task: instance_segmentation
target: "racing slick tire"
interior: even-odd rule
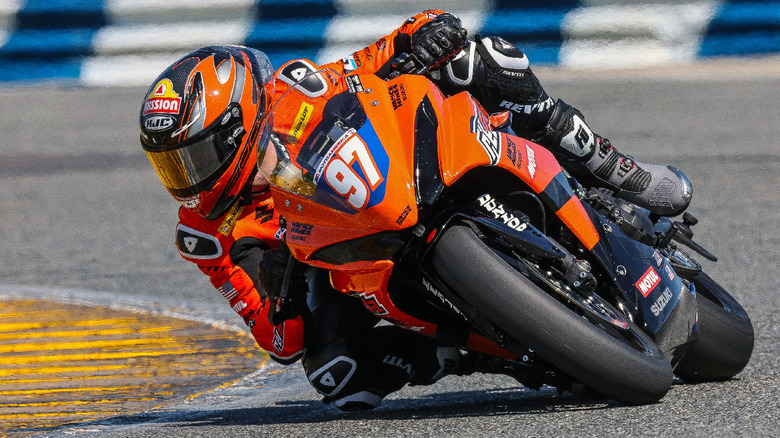
[[[654,403],[661,399],[671,387],[674,375],[669,361],[652,341],[636,326],[630,323],[627,330],[610,329],[592,322],[557,300],[503,260],[467,226],[455,225],[446,229],[433,249],[431,259],[434,268],[441,278],[462,298],[514,340],[528,347],[551,364],[588,387],[608,397],[629,405]]]
[[[737,301],[705,273],[701,272],[691,279],[696,289],[699,330],[698,339],[675,367],[674,371],[677,376],[690,383],[727,380],[741,372],[750,359],[754,344],[754,332],[752,324],[746,312]]]

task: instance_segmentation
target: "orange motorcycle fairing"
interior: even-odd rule
[[[258,159],[261,170],[269,157],[278,161],[267,176],[272,185],[275,207],[284,220],[286,242],[296,260],[330,271],[330,283],[337,290],[360,299],[369,311],[392,323],[434,338],[441,334],[436,323],[415,317],[397,306],[388,290],[388,282],[395,267],[394,256],[419,220],[417,172],[430,171],[448,187],[475,167],[497,166],[513,173],[556,210],[564,222],[575,224],[575,234],[590,247],[599,239],[579,201],[561,180],[565,176],[552,155],[539,145],[493,130],[490,116],[466,93],[447,98],[424,77],[406,75],[386,82],[374,76],[333,77],[329,72],[317,72],[328,77],[328,90],[315,97],[300,92],[294,84],[274,106],[272,124],[276,142],[265,145]],[[435,114],[435,143],[424,143],[437,149],[438,169],[420,169],[415,160],[417,150],[416,123],[423,105]],[[472,329],[461,341],[461,347],[505,358],[518,357]],[[335,106],[350,114],[335,120],[327,111]],[[579,222],[572,219],[580,214]],[[301,155],[313,151],[312,156]]]
[[[484,166],[495,166],[511,172],[528,185],[556,214],[572,231],[588,250],[592,249],[600,239],[599,235],[581,203],[571,188],[559,163],[550,151],[540,145],[516,136],[493,130],[496,120],[490,118],[482,107],[468,93],[464,92],[446,99],[441,109],[442,125],[439,131],[439,153],[442,179],[445,185],[451,186],[471,169]]]
[[[356,97],[366,115],[366,123],[357,130],[347,130],[336,140],[308,183],[297,181],[286,185],[283,172],[277,172],[272,185],[276,207],[287,220],[287,242],[294,256],[299,260],[329,269],[352,269],[354,265],[327,264],[313,259],[314,253],[322,248],[385,231],[406,229],[417,224],[418,218],[413,159],[415,111],[418,103],[430,90],[427,81],[422,78],[385,82],[373,76],[360,76],[361,92],[351,92],[347,87],[330,85],[329,91],[314,99],[304,95],[283,99],[274,109],[273,131],[282,134],[288,133],[281,140],[288,142],[288,148],[298,147],[306,142],[316,126],[323,118],[323,108],[328,100],[341,93],[350,93]],[[305,127],[299,129],[302,109],[306,109],[311,106],[309,118]],[[312,199],[328,189],[332,192],[327,205],[322,204],[323,197]],[[340,202],[334,209],[334,199]],[[292,137],[291,132],[300,134]]]

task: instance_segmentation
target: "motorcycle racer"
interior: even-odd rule
[[[291,85],[322,67],[341,73],[389,75],[398,52],[413,53],[417,62],[433,68],[428,74],[447,95],[467,89],[491,112],[512,111],[511,128],[518,134],[539,142],[563,158],[570,172],[659,214],[681,213],[690,201],[690,185],[682,173],[673,168],[643,164],[616,151],[607,140],[594,135],[577,109],[548,97],[531,71],[524,53],[499,38],[477,38],[458,51],[467,36],[456,16],[439,11],[427,11],[414,16],[389,35],[339,61],[318,67],[308,60],[293,60],[274,72],[266,56],[258,50],[236,46],[214,46],[200,49],[175,62],[154,81],[146,96],[140,115],[142,146],[165,187],[181,204],[175,242],[182,257],[196,264],[243,319],[260,346],[275,360],[286,365],[301,359],[312,386],[343,410],[372,409],[388,394],[407,384],[430,384],[447,374],[467,374],[478,369],[473,356],[394,326],[376,326],[377,319],[362,308],[362,304],[330,289],[324,272],[311,269],[288,270],[289,253],[280,247],[283,232],[263,175],[256,170],[256,143],[269,137],[259,129],[274,100]],[[283,301],[279,294],[286,277],[292,287]],[[327,84],[308,83],[312,93],[325,92]],[[310,123],[302,105],[299,123]]]
[[[148,91],[141,110],[141,144],[163,185],[181,204],[175,238],[181,256],[197,265],[245,322],[259,345],[276,361],[287,365],[301,359],[311,382],[325,396],[325,400],[344,410],[374,408],[384,396],[408,383],[427,385],[450,373],[465,373],[461,353],[455,348],[442,346],[433,340],[394,326],[374,327],[378,321],[358,302],[331,289],[324,272],[299,269],[292,275],[290,292],[283,306],[278,306],[278,292],[285,276],[289,253],[280,248],[282,233],[266,181],[256,166],[256,142],[267,137],[260,132],[260,126],[275,96],[275,86],[293,78],[283,75],[293,67],[315,68],[310,62],[303,60],[286,64],[274,75],[267,57],[258,50],[235,46],[212,46],[195,51],[174,63],[157,78]]]

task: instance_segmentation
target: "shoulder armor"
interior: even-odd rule
[[[176,245],[180,253],[184,258],[191,259],[216,259],[222,256],[223,252],[222,246],[219,241],[215,236],[207,234],[181,224],[178,224],[176,232]]]
[[[281,67],[277,74],[277,78],[291,86],[296,85],[296,87],[308,97],[315,98],[325,94],[328,88],[327,81],[323,78],[321,74],[312,74],[319,70],[309,61],[304,59],[297,59],[289,62]]]
[[[529,69],[529,61],[526,55],[517,47],[511,43],[499,37],[486,37],[480,39],[477,49],[485,62],[492,67],[504,69],[510,71],[523,71]]]

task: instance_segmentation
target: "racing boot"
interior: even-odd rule
[[[411,348],[401,349],[417,357],[408,361],[406,355],[390,353],[384,356],[381,362],[361,361],[364,365],[360,366],[354,360],[340,356],[326,365],[331,379],[336,379],[330,385],[335,385],[337,381],[343,382],[336,390],[329,392],[320,381],[325,372],[318,370],[309,375],[309,380],[320,393],[327,394],[322,400],[327,404],[331,404],[344,411],[364,411],[373,409],[381,404],[385,396],[399,389],[407,383],[411,385],[431,385],[447,375],[463,376],[478,372],[500,372],[487,370],[487,357],[448,346],[436,346],[433,340],[407,338],[406,346]],[[370,372],[360,372],[361,367],[370,368]],[[340,375],[348,376],[342,381],[338,380]],[[403,353],[399,350],[390,349],[396,353]],[[398,327],[382,327],[392,330]],[[338,369],[347,370],[339,374]],[[311,363],[304,362],[305,367]]]
[[[548,124],[546,134],[538,141],[550,149],[558,158],[564,168],[584,185],[595,187],[610,192],[615,196],[635,204],[656,214],[666,216],[674,216],[682,213],[690,204],[692,197],[692,186],[686,175],[675,167],[642,163],[630,156],[618,152],[608,140],[593,133],[584,121],[584,118],[580,112],[559,99]]]

